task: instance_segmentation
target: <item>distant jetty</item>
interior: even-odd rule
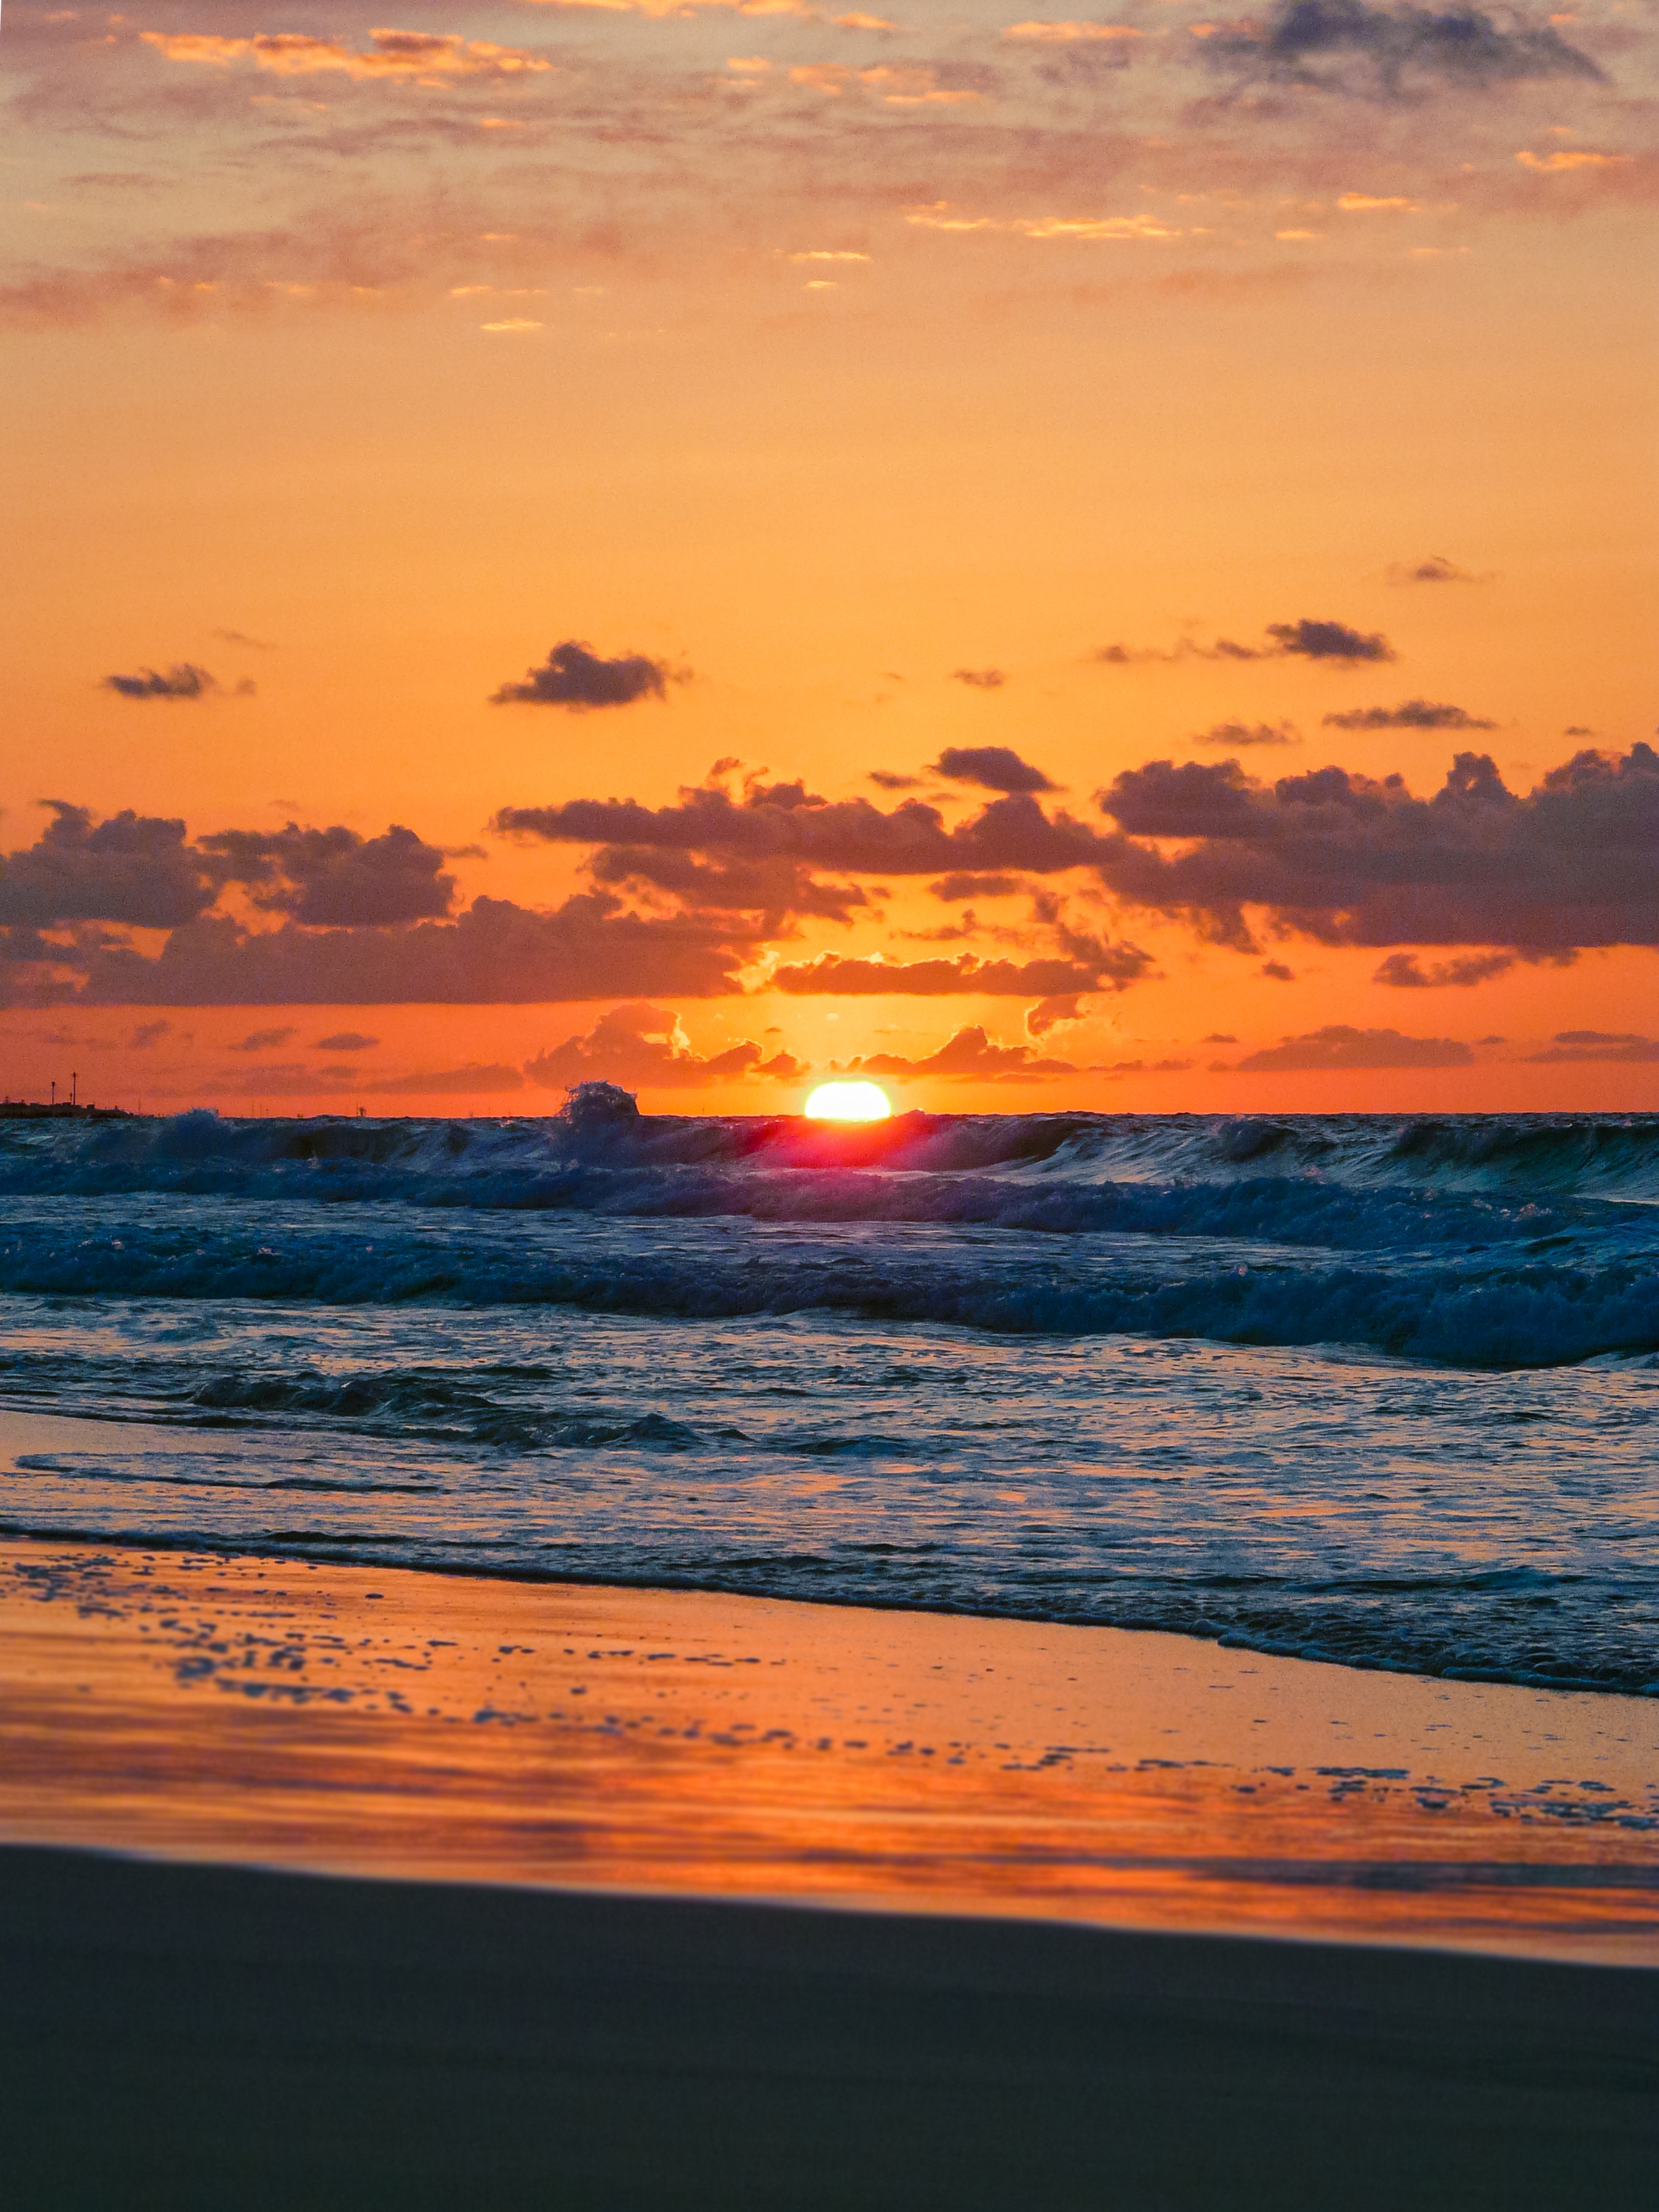
[[[0,1120],[63,1120],[75,1121],[100,1121],[109,1119],[138,1118],[128,1109],[66,1102],[44,1103],[7,1100],[0,1101]]]

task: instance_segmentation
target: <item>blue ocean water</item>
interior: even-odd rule
[[[907,1116],[861,1130],[753,1117],[644,1116],[580,1097],[574,1115],[503,1121],[228,1120],[207,1113],[97,1123],[0,1121],[0,1409],[98,1420],[95,1432],[25,1422],[0,1467],[0,1526],[8,1531],[211,1546],[491,1574],[569,1577],[1177,1630],[1357,1665],[1580,1687],[1659,1690],[1659,1116]]]

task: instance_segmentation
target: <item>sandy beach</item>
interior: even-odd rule
[[[0,1923],[11,2201],[30,2207],[664,2206],[1327,2206],[1644,2204],[1659,2140],[1658,1703],[1350,1673],[1162,1636],[121,1547],[11,1540],[0,1556]]]
[[[1420,1952],[1117,1933],[1094,1929],[297,1876],[17,1850],[0,1854],[0,2040],[8,2202],[19,2207],[154,2212],[659,2212],[750,2207],[1158,2212],[1374,2212],[1406,2206],[1536,2212],[1647,2206],[1659,2143],[1659,2020],[1650,1974]]]

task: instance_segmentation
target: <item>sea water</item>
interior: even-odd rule
[[[1659,1692],[1659,1116],[908,1115],[857,1130],[781,1118],[639,1115],[614,1097],[550,1119],[0,1121],[0,1406],[25,1419],[0,1468],[0,1525],[6,1532],[219,1547],[483,1574],[587,1579],[1182,1631],[1257,1650],[1472,1679]]]

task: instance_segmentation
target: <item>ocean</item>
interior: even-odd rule
[[[910,1114],[858,1128],[774,1118],[655,1115],[582,1095],[553,1118],[0,1121],[0,1531],[507,1576],[659,1586],[1182,1632],[1256,1650],[1466,1680],[1659,1692],[1659,1116],[1290,1116]]]

